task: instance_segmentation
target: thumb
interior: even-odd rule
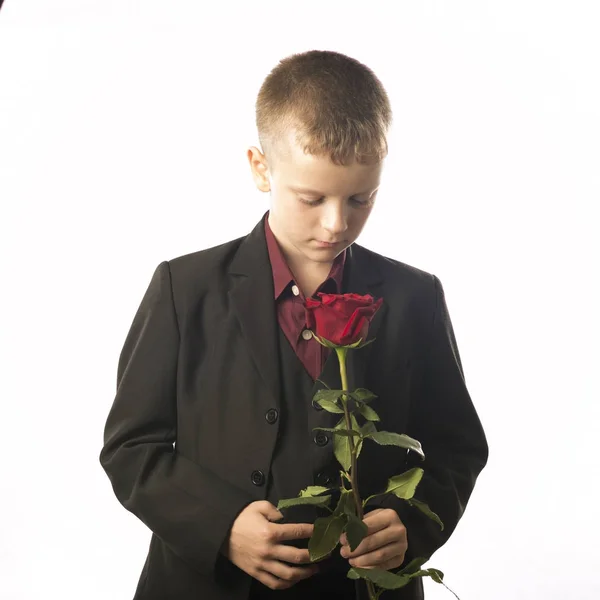
[[[269,508],[269,510],[266,516],[269,521],[278,521],[282,519],[283,519],[283,514],[277,507],[272,504],[271,504]]]
[[[259,511],[270,521],[276,521],[282,519],[284,515],[271,503],[265,500],[264,507]]]

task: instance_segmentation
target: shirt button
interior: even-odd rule
[[[314,437],[314,442],[319,446],[324,446],[328,443],[329,439],[327,435],[322,432],[317,432]]]
[[[296,296],[298,296],[300,292],[299,293],[299,289],[297,285],[293,285],[291,289],[292,289],[293,294]]]
[[[266,421],[270,424],[272,424],[276,422],[278,418],[278,411],[275,409],[269,409],[265,414]]]
[[[302,332],[302,335],[303,339],[308,341],[309,340],[312,338],[312,331],[308,329],[304,329]]]
[[[262,471],[258,470],[254,470],[251,475],[251,479],[253,484],[257,486],[261,486],[264,484],[265,478],[264,474]]]

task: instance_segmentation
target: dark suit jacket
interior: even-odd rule
[[[268,476],[278,429],[264,418],[269,409],[279,407],[279,374],[274,357],[278,333],[271,271],[261,219],[250,234],[224,244],[159,263],[137,311],[119,359],[116,396],[107,419],[100,461],[120,502],[152,530],[149,550],[136,593],[135,599],[246,599],[251,578],[219,553],[235,518],[248,503],[266,498],[266,485],[256,485],[258,470]],[[395,497],[377,498],[378,505],[396,509],[408,529],[409,556],[429,556],[446,541],[460,518],[488,454],[485,436],[468,392],[441,283],[436,276],[375,253],[355,243],[347,249],[343,290],[385,299],[371,325],[369,335],[378,341],[348,354],[349,388],[366,387],[379,396],[372,405],[382,419],[377,428],[405,433],[420,440],[427,458],[423,463],[398,448],[365,444],[359,462],[360,487],[382,489],[388,478],[417,463],[426,470],[415,497],[428,503],[446,524],[444,530]]]

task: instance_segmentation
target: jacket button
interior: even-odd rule
[[[316,475],[315,479],[315,483],[318,485],[326,486],[331,482],[331,478],[330,477],[327,473],[321,472]]]
[[[258,470],[254,470],[251,475],[251,479],[253,484],[257,486],[261,486],[264,484],[265,478],[264,474],[262,471]]]
[[[267,411],[265,415],[266,421],[270,424],[272,424],[276,422],[278,418],[278,412],[277,410],[272,408]]]
[[[313,400],[312,403],[314,409],[318,411],[322,411],[323,409],[323,407],[321,406]]]
[[[314,437],[314,442],[319,446],[324,446],[328,443],[329,439],[327,435],[322,432],[317,432]]]

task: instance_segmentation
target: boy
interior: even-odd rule
[[[350,57],[327,51],[312,51],[287,57],[265,78],[256,103],[257,128],[264,154],[254,147],[247,151],[253,177],[259,190],[271,193],[271,208],[248,236],[159,264],[131,326],[119,360],[117,393],[106,424],[100,460],[121,503],[152,530],[150,546],[134,598],[138,600],[179,599],[184,600],[270,598],[366,598],[364,583],[345,578],[349,566],[395,569],[416,556],[429,556],[449,538],[463,512],[488,452],[485,436],[465,385],[458,351],[439,278],[355,244],[374,206],[387,149],[386,135],[392,118],[386,90],[370,69]],[[322,562],[310,565],[307,544],[318,511],[298,507],[283,514],[275,508],[279,499],[293,497],[310,484],[339,487],[339,466],[333,454],[333,440],[313,428],[334,426],[335,416],[310,403],[323,384],[340,389],[338,358],[313,339],[306,325],[303,301],[318,292],[368,294],[385,300],[371,323],[369,337],[377,342],[348,354],[349,388],[366,387],[379,397],[371,404],[381,417],[381,428],[408,434],[421,442],[425,451],[424,476],[415,494],[442,518],[444,530],[396,497],[378,496],[364,509],[368,535],[351,555],[343,535],[343,546]],[[413,466],[413,458],[392,447],[364,444],[358,467],[361,498],[382,491],[388,478]],[[419,578],[404,588],[384,593],[386,598],[423,599],[423,586]]]

